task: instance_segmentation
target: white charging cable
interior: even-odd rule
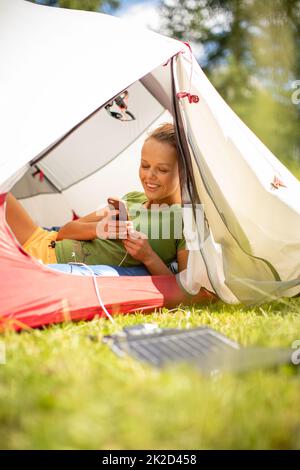
[[[96,278],[96,276],[92,270],[89,266],[83,263],[77,262],[70,262],[67,264],[72,265],[77,265],[85,267],[91,274],[92,276],[97,298],[101,307],[108,318],[114,325],[115,321],[107,310],[102,301],[97,283]]]
[[[126,252],[124,256],[118,265],[118,267],[122,267],[121,266],[125,260],[128,254],[128,253],[127,249]],[[132,228],[132,230],[128,233],[132,233],[133,229],[133,225]]]
[[[121,267],[122,264],[125,260],[128,254],[128,253],[127,249],[125,255],[121,261],[118,265],[118,267]]]

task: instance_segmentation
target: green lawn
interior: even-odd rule
[[[218,304],[203,308],[167,310],[146,316],[141,315],[117,316],[115,325],[104,319],[83,323],[58,325],[42,330],[33,330],[19,334],[10,332],[0,337],[6,348],[7,360],[5,365],[0,365],[0,449],[62,449],[129,449],[152,448],[162,449],[251,448],[300,448],[300,367],[285,366],[271,370],[259,370],[237,375],[228,374],[205,379],[195,368],[181,365],[161,372],[133,360],[117,358],[102,342],[92,342],[87,335],[98,335],[100,341],[103,334],[118,331],[125,325],[147,321],[157,323],[161,326],[187,328],[198,325],[209,325],[244,345],[279,346],[290,347],[294,340],[300,339],[300,298],[251,309],[243,309]]]

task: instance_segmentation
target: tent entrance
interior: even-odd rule
[[[141,146],[148,132],[161,123],[172,121],[172,117],[166,106],[170,109],[170,72],[168,67],[161,66],[119,93],[83,120],[34,160],[25,174],[14,186],[12,191],[39,224],[45,226],[60,225],[68,221],[73,211],[80,216],[92,211],[106,202],[108,196],[121,196],[133,190],[141,190],[138,173]],[[128,101],[129,120],[115,119],[111,113],[117,113],[116,102],[121,94],[126,94]]]

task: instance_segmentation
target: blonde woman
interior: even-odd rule
[[[11,193],[7,198],[7,221],[17,239],[27,253],[47,264],[62,265],[75,261],[89,265],[101,265],[121,267],[128,273],[159,275],[171,274],[170,265],[172,261],[177,260],[179,271],[186,269],[188,254],[182,232],[176,239],[174,226],[178,213],[181,209],[181,196],[177,149],[173,124],[168,123],[160,126],[147,137],[142,148],[139,175],[144,192],[131,192],[124,196],[131,221],[116,223],[115,218],[117,211],[112,211],[108,208],[90,214],[75,221],[69,222],[57,232],[49,232],[36,225],[29,215]],[[171,225],[169,232],[162,226],[165,220]],[[145,228],[145,217],[148,224],[148,234]],[[161,236],[161,232],[168,233],[167,237]],[[152,237],[153,233],[160,235]]]

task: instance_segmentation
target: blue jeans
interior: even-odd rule
[[[84,266],[79,265],[65,264],[49,264],[48,267],[57,271],[82,276],[91,276],[91,271],[97,276],[142,276],[151,275],[148,271],[143,265],[132,267],[113,266],[103,265],[89,265],[88,268]]]

